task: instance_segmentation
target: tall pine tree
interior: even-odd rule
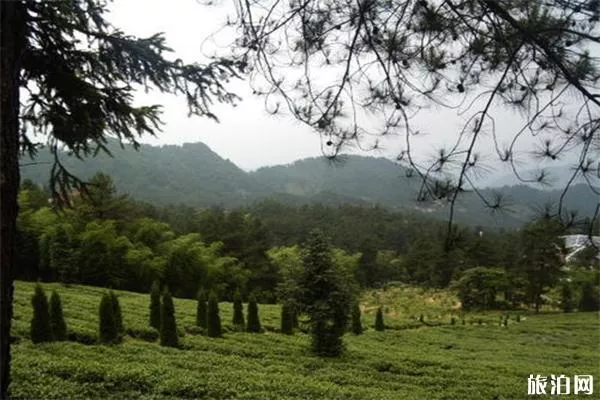
[[[327,240],[320,231],[316,230],[311,232],[302,252],[302,260],[304,269],[298,283],[301,295],[297,303],[310,318],[311,327],[312,347],[314,353],[323,356],[338,356],[343,352],[344,346],[342,337],[346,329],[350,306],[353,300],[350,278],[334,263],[330,246]]]

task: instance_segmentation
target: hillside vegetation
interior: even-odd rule
[[[260,305],[260,315],[265,331],[262,335],[228,331],[221,340],[189,333],[180,338],[183,349],[161,348],[156,341],[151,342],[127,336],[121,345],[88,345],[71,341],[33,345],[28,338],[33,283],[16,282],[13,336],[17,337],[14,349],[14,378],[11,388],[14,399],[81,399],[86,398],[127,399],[297,399],[316,398],[341,399],[518,399],[527,397],[527,377],[531,374],[600,374],[600,320],[595,313],[520,315],[521,322],[516,322],[516,314],[512,311],[507,328],[498,325],[498,314],[466,314],[466,324],[450,325],[449,314],[454,307],[450,292],[432,292],[408,288],[368,294],[363,300],[363,324],[369,328],[360,336],[346,335],[347,352],[339,359],[319,358],[310,354],[307,335],[300,333],[290,336],[277,333],[279,322],[279,305]],[[98,307],[104,288],[74,285],[44,284],[46,291],[54,289],[61,294],[70,337],[93,339],[97,336]],[[123,313],[125,327],[128,332],[148,330],[149,295],[117,291]],[[194,325],[196,304],[193,300],[175,299],[177,323],[182,335]],[[399,313],[393,307],[385,313],[386,332],[377,332],[372,329],[374,318],[374,298],[379,296],[384,305],[394,302],[391,295],[409,309]],[[227,330],[231,328],[232,303],[220,303],[221,317]],[[414,321],[407,325],[411,316],[426,313],[425,323]],[[596,379],[594,393],[598,393],[600,386]]]
[[[340,163],[331,163],[322,158],[309,158],[287,165],[262,168],[253,172],[245,172],[230,161],[222,158],[202,143],[188,143],[181,146],[168,145],[157,147],[142,145],[138,152],[126,145],[124,149],[112,142],[109,146],[114,158],[102,153],[83,161],[63,153],[60,160],[72,173],[84,179],[90,179],[98,170],[112,176],[116,185],[136,199],[150,202],[157,205],[184,204],[192,207],[219,205],[229,208],[249,205],[261,199],[272,198],[290,205],[321,203],[330,205],[349,204],[368,205],[379,204],[392,209],[423,213],[439,218],[448,218],[448,207],[446,202],[417,203],[418,178],[407,178],[407,171],[388,159],[357,156],[343,156]],[[465,194],[458,203],[456,220],[471,224],[516,227],[532,217],[535,212],[544,206],[558,201],[561,191],[540,190],[526,186],[515,186],[498,189],[507,201],[506,213],[491,215],[479,198],[473,194]],[[584,183],[572,187],[564,202],[569,209],[578,210],[580,216],[592,216],[597,197]],[[32,165],[30,159],[23,159],[22,177],[44,185],[48,184],[52,159],[50,153],[42,150]],[[492,199],[496,190],[484,189],[481,194]]]

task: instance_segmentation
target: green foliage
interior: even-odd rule
[[[281,307],[280,328],[281,333],[288,335],[292,335],[294,333],[295,323],[295,313],[293,307],[288,303],[284,302]]]
[[[560,225],[556,220],[548,219],[541,219],[525,226],[521,233],[521,247],[522,255],[519,270],[514,273],[522,276],[525,280],[525,288],[528,302],[539,312],[542,302],[542,295],[557,283],[562,273],[561,271],[562,263],[558,251],[561,247],[561,240],[559,236],[562,232]]]
[[[233,302],[233,317],[232,322],[234,327],[239,330],[245,330],[245,324],[243,311],[243,307],[241,295],[239,291],[236,291]]]
[[[561,295],[561,307],[564,312],[570,312],[574,309],[574,304],[573,291],[570,283],[566,282],[562,284],[560,293]]]
[[[102,344],[111,344],[118,343],[120,336],[115,315],[115,309],[111,294],[103,293],[99,308],[99,339]]]
[[[177,330],[174,305],[169,289],[165,288],[162,297],[161,311],[160,340],[160,345],[170,347],[179,347],[179,340]]]
[[[125,331],[123,323],[123,319],[120,305],[119,300],[115,293],[111,290],[109,293],[113,307],[113,309],[115,324],[118,334],[121,338]]]
[[[298,282],[301,294],[298,302],[301,311],[309,315],[311,327],[312,349],[315,354],[325,356],[339,356],[343,351],[344,347],[342,337],[345,331],[350,307],[353,300],[353,294],[350,289],[349,277],[337,267],[333,260],[332,253],[328,242],[320,231],[314,230],[310,234],[302,251],[302,261],[304,270]]]
[[[247,332],[256,333],[260,333],[262,329],[259,316],[258,307],[255,295],[251,294],[249,297],[247,313],[247,326],[246,328]]]
[[[51,328],[53,340],[58,341],[62,341],[67,340],[67,328],[63,313],[63,311],[60,297],[57,291],[53,291],[50,300],[50,306],[49,311]]]
[[[221,337],[222,333],[218,299],[217,300],[217,295],[212,291],[208,299],[207,318],[207,335],[214,338]]]
[[[37,284],[35,287],[35,292],[31,299],[31,303],[33,308],[33,312],[31,321],[30,336],[33,343],[49,342],[53,340],[51,321],[48,302],[45,292],[41,285]]]
[[[200,327],[206,330],[208,326],[207,313],[207,302],[205,292],[203,289],[200,289],[197,294],[196,320],[196,326]]]
[[[465,271],[454,287],[457,291],[457,295],[461,302],[462,307],[466,310],[473,308],[479,308],[488,309],[493,308],[496,304],[496,295],[507,287],[508,284],[504,270],[496,268],[487,268],[477,267]]]
[[[157,330],[161,329],[160,328],[161,322],[161,298],[160,285],[158,281],[154,281],[151,288],[150,297],[150,303],[149,307],[150,311],[149,320],[149,326]]]
[[[355,335],[359,335],[363,333],[363,329],[362,325],[361,316],[360,304],[356,301],[352,306],[352,310],[351,314],[352,320],[351,330]]]
[[[375,330],[378,331],[383,331],[385,330],[385,326],[383,316],[383,312],[382,307],[378,307],[375,319]]]
[[[585,282],[581,288],[581,293],[579,301],[578,306],[579,311],[596,311],[600,310],[600,294],[598,290],[592,282]]]

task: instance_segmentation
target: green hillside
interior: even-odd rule
[[[159,205],[182,204],[194,207],[220,205],[229,208],[249,205],[266,198],[272,198],[289,205],[296,205],[320,203],[330,205],[348,204],[367,205],[380,204],[394,210],[419,212],[441,219],[448,218],[449,207],[446,201],[420,203],[416,201],[419,182],[417,178],[407,178],[406,170],[388,159],[358,156],[343,156],[340,163],[332,163],[322,158],[309,158],[287,165],[262,168],[249,174],[228,160],[224,160],[202,143],[188,143],[181,146],[154,146],[142,145],[138,152],[127,146],[123,149],[113,141],[109,146],[114,157],[103,154],[83,161],[66,154],[61,155],[61,162],[78,177],[88,179],[99,171],[110,174],[120,192],[131,194],[133,198]],[[507,208],[501,214],[491,214],[476,195],[468,192],[461,197],[456,209],[456,220],[475,225],[507,227],[519,227],[546,204],[557,202],[561,194],[559,190],[549,191],[539,190],[526,186],[514,186],[497,189],[507,201]],[[564,202],[568,208],[579,212],[580,216],[593,215],[597,197],[584,183],[572,187]],[[23,158],[22,178],[42,184],[48,184],[52,159],[47,151],[41,150],[34,163],[29,158]],[[494,198],[496,190],[486,189],[480,193],[490,200]]]
[[[267,332],[260,334],[229,332],[221,339],[212,339],[192,333],[196,304],[191,300],[174,299],[178,329],[189,332],[179,339],[184,349],[164,348],[153,342],[126,337],[123,344],[111,346],[68,342],[33,345],[28,338],[34,284],[17,281],[15,298],[12,395],[14,399],[77,399],[92,398],[115,399],[313,399],[527,399],[527,377],[531,374],[600,375],[600,320],[596,313],[542,313],[538,315],[522,315],[519,323],[512,311],[507,328],[498,325],[499,313],[456,315],[456,301],[450,293],[409,288],[369,293],[363,299],[363,324],[370,327],[362,336],[346,335],[347,352],[339,359],[318,358],[309,353],[307,335],[300,333],[290,336],[279,334],[279,306],[260,305],[260,317]],[[74,285],[44,284],[46,291],[57,290],[61,295],[70,336],[82,342],[95,339],[98,319],[97,311],[101,295],[106,289]],[[117,291],[121,304],[126,331],[138,334],[147,330],[149,295]],[[386,332],[375,332],[372,328],[375,306],[382,303],[386,312]],[[221,316],[226,328],[231,326],[232,307],[230,303],[221,303]],[[450,325],[450,314],[459,316],[457,325]],[[416,314],[425,314],[425,324],[415,319]],[[594,383],[594,395],[600,390],[597,378]],[[401,303],[405,309],[394,306]]]

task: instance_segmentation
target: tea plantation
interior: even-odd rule
[[[264,333],[254,334],[232,331],[232,307],[230,303],[220,303],[221,319],[227,331],[223,338],[213,339],[201,335],[195,324],[196,303],[192,300],[174,299],[181,349],[160,347],[153,331],[148,328],[149,295],[118,291],[127,335],[122,344],[109,346],[96,344],[99,301],[106,289],[83,286],[43,285],[48,295],[54,289],[60,293],[71,341],[33,345],[29,339],[33,283],[17,282],[15,296],[12,396],[16,399],[76,399],[91,398],[116,399],[355,399],[527,399],[527,379],[530,374],[594,375],[594,394],[583,398],[600,398],[600,320],[597,313],[572,313],[545,312],[538,315],[521,313],[517,322],[517,312],[510,312],[507,327],[500,323],[503,312],[460,315],[456,301],[448,292],[428,292],[421,289],[403,288],[366,294],[363,298],[363,325],[368,328],[362,336],[345,335],[346,353],[339,359],[318,358],[309,353],[309,336],[300,332],[290,337],[279,333],[279,305],[260,305],[260,315]],[[372,327],[378,304],[384,304],[386,331],[377,333]]]

